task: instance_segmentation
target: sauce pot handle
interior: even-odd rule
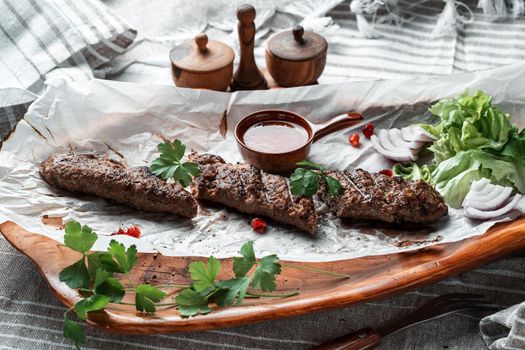
[[[354,112],[350,112],[334,117],[326,122],[321,124],[312,124],[312,128],[314,132],[313,141],[314,142],[327,135],[336,131],[352,126],[361,122],[365,118],[360,113]]]

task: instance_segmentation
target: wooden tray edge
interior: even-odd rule
[[[191,318],[181,318],[176,311],[168,311],[151,316],[128,311],[108,308],[101,312],[90,313],[88,323],[110,332],[142,334],[205,330],[227,327],[282,318],[341,307],[398,294],[469,270],[525,249],[525,215],[511,222],[497,224],[485,234],[454,243],[440,244],[410,252],[366,257],[332,262],[310,263],[300,263],[304,265],[347,273],[357,276],[333,285],[331,289],[311,290],[296,297],[276,300],[270,304],[254,305],[215,309],[212,313]],[[50,254],[59,254],[69,259],[78,259],[79,255],[67,249],[61,248],[52,239],[25,230],[13,222],[9,221],[0,224],[0,231],[11,245],[31,259],[38,267],[55,296],[68,308],[79,299],[78,293],[59,281],[57,277],[49,273],[63,267],[53,264]],[[185,265],[198,258],[182,257],[166,257]],[[294,270],[295,276],[299,270],[285,268],[282,275],[286,278],[288,270]],[[308,273],[302,272],[305,281],[309,279]]]

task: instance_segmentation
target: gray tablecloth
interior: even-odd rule
[[[69,2],[65,0],[0,0],[0,133],[5,136],[21,117],[29,104],[42,90],[44,81],[49,78],[86,79],[96,76],[119,80],[171,84],[166,52],[174,43],[207,27],[208,34],[233,44],[236,36],[215,28],[228,29],[234,22],[216,23],[218,18],[227,18],[223,12],[237,5],[235,1],[217,1],[213,3],[107,0],[108,9],[96,0]],[[520,304],[525,298],[525,259],[513,257],[399,296],[332,311],[215,331],[169,335],[133,336],[115,336],[88,326],[87,348],[166,349],[184,348],[207,349],[296,349],[309,348],[355,329],[380,326],[407,313],[430,298],[450,292],[484,293],[499,306],[512,308],[479,320],[484,314],[463,312],[417,326],[387,338],[382,345],[382,349],[438,349],[525,348],[525,306]],[[348,3],[340,4],[327,14],[334,20],[319,19],[324,7],[334,6],[340,1],[259,1],[258,6],[267,7],[268,18],[260,27],[278,29],[299,21],[322,32],[330,43],[328,62],[321,83],[354,80],[392,78],[414,75],[448,74],[460,71],[484,69],[525,59],[525,18],[497,20],[477,13],[473,23],[457,29],[452,35],[436,38],[431,34],[444,5],[441,1],[419,2],[398,0],[405,22],[400,26],[382,24],[375,27],[382,37],[375,39],[365,39],[360,36],[354,16],[348,11]],[[32,263],[0,238],[0,349],[55,349],[72,347],[62,336],[63,306],[54,297]],[[267,34],[258,38],[256,52],[258,63],[263,63],[263,45]],[[475,10],[475,2],[468,4]]]

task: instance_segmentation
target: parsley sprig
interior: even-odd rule
[[[234,257],[233,268],[235,278],[219,281],[215,281],[222,267],[215,257],[209,257],[207,264],[203,262],[194,262],[190,264],[189,270],[192,283],[190,287],[183,290],[176,298],[180,313],[185,317],[194,316],[198,314],[205,314],[210,312],[209,304],[214,303],[220,306],[230,306],[235,304],[240,305],[247,295],[254,296],[261,296],[248,291],[250,285],[255,289],[259,289],[265,292],[273,292],[276,288],[276,276],[282,272],[277,255],[268,255],[259,260],[256,259],[252,241],[247,241],[240,250],[241,257]],[[255,271],[251,275],[247,274],[255,266]]]
[[[254,250],[252,240],[245,243],[240,250],[240,256],[233,259],[233,277],[229,279],[218,279],[222,268],[219,260],[212,256],[206,263],[200,261],[189,264],[190,285],[167,284],[163,285],[140,284],[135,286],[129,275],[137,261],[137,247],[133,245],[127,248],[115,240],[111,240],[106,252],[89,252],[98,238],[97,234],[89,227],[73,221],[66,224],[63,245],[81,254],[81,259],[61,271],[58,279],[73,289],[77,289],[82,297],[78,302],[64,313],[64,323],[63,336],[74,341],[77,349],[87,341],[83,327],[69,316],[73,311],[80,320],[86,320],[90,312],[103,310],[109,303],[118,303],[126,305],[134,305],[137,311],[150,314],[155,312],[158,306],[177,306],[182,317],[187,317],[210,313],[213,305],[224,306],[240,305],[245,298],[276,297],[291,297],[299,292],[272,294],[257,293],[257,289],[263,292],[274,292],[277,287],[276,278],[281,272],[281,267],[302,269],[347,279],[349,275],[293,264],[280,264],[277,255],[273,254],[257,259]],[[176,296],[174,302],[163,302],[167,295],[162,288],[182,289]],[[135,293],[135,303],[128,303],[122,301],[127,291]],[[126,281],[129,286],[123,287],[122,280]]]
[[[82,255],[78,261],[62,270],[59,275],[60,281],[66,283],[70,288],[78,289],[83,297],[64,313],[64,327],[63,336],[73,340],[77,349],[86,342],[85,330],[76,322],[67,316],[72,310],[80,320],[86,320],[88,313],[104,309],[110,303],[120,303],[126,292],[125,288],[113,274],[124,274],[132,285],[128,275],[137,260],[137,250],[135,244],[128,248],[112,239],[106,252],[100,252],[88,253],[98,238],[97,234],[89,227],[73,221],[65,225],[64,245]],[[165,297],[166,293],[148,284],[142,284],[134,287],[136,297],[135,304],[138,311],[155,312],[155,306],[152,302],[157,302]]]
[[[197,164],[192,162],[181,162],[186,150],[186,146],[181,141],[176,139],[173,142],[167,141],[161,143],[157,146],[160,156],[152,162],[150,169],[153,174],[167,180],[171,177],[185,187],[191,183],[192,177],[199,176],[200,172]]]
[[[292,194],[296,196],[305,196],[309,197],[314,195],[318,191],[321,181],[325,181],[331,196],[336,196],[341,195],[344,191],[343,187],[337,179],[325,174],[326,168],[318,164],[305,160],[301,161],[296,164],[300,166],[306,166],[315,170],[303,168],[297,168],[290,177],[291,189]]]

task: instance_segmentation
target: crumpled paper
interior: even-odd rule
[[[127,244],[137,244],[139,251],[159,251],[163,254],[183,256],[191,255],[225,257],[237,255],[241,245],[248,240],[254,240],[258,254],[275,253],[282,259],[302,261],[328,261],[411,250],[438,243],[453,242],[484,233],[496,222],[512,220],[525,210],[525,201],[506,216],[492,221],[484,222],[466,219],[460,210],[450,209],[449,217],[432,226],[409,230],[377,223],[342,221],[334,217],[322,203],[317,202],[320,220],[317,238],[312,238],[296,229],[270,222],[267,232],[261,235],[252,231],[249,224],[252,216],[242,214],[221,206],[201,207],[198,216],[192,220],[181,219],[173,215],[144,213],[113,202],[85,195],[76,195],[49,187],[38,175],[38,165],[51,154],[73,149],[82,152],[105,153],[132,166],[148,165],[157,156],[156,145],[163,139],[181,139],[189,150],[214,153],[231,162],[242,161],[232,133],[236,123],[246,114],[265,108],[287,109],[303,115],[316,124],[345,112],[355,111],[364,113],[367,122],[373,122],[376,128],[403,127],[417,122],[434,120],[427,110],[429,104],[441,98],[456,96],[467,88],[484,90],[523,127],[525,123],[525,63],[487,71],[439,77],[324,85],[265,91],[238,92],[232,94],[200,90],[183,89],[167,86],[123,83],[99,80],[69,83],[61,80],[52,81],[43,96],[34,103],[0,151],[0,222],[11,220],[31,231],[62,241],[63,231],[42,224],[42,216],[61,217],[66,221],[74,219],[90,226],[101,236],[94,249],[105,249],[109,240],[115,238]],[[311,149],[310,160],[335,169],[358,167],[371,171],[377,171],[393,165],[372,149],[367,139],[361,138],[361,147],[354,148],[348,144],[348,135],[355,130],[361,130],[362,124],[352,128],[332,134],[316,142]],[[127,236],[111,236],[120,226],[139,225],[143,236],[138,239]]]

